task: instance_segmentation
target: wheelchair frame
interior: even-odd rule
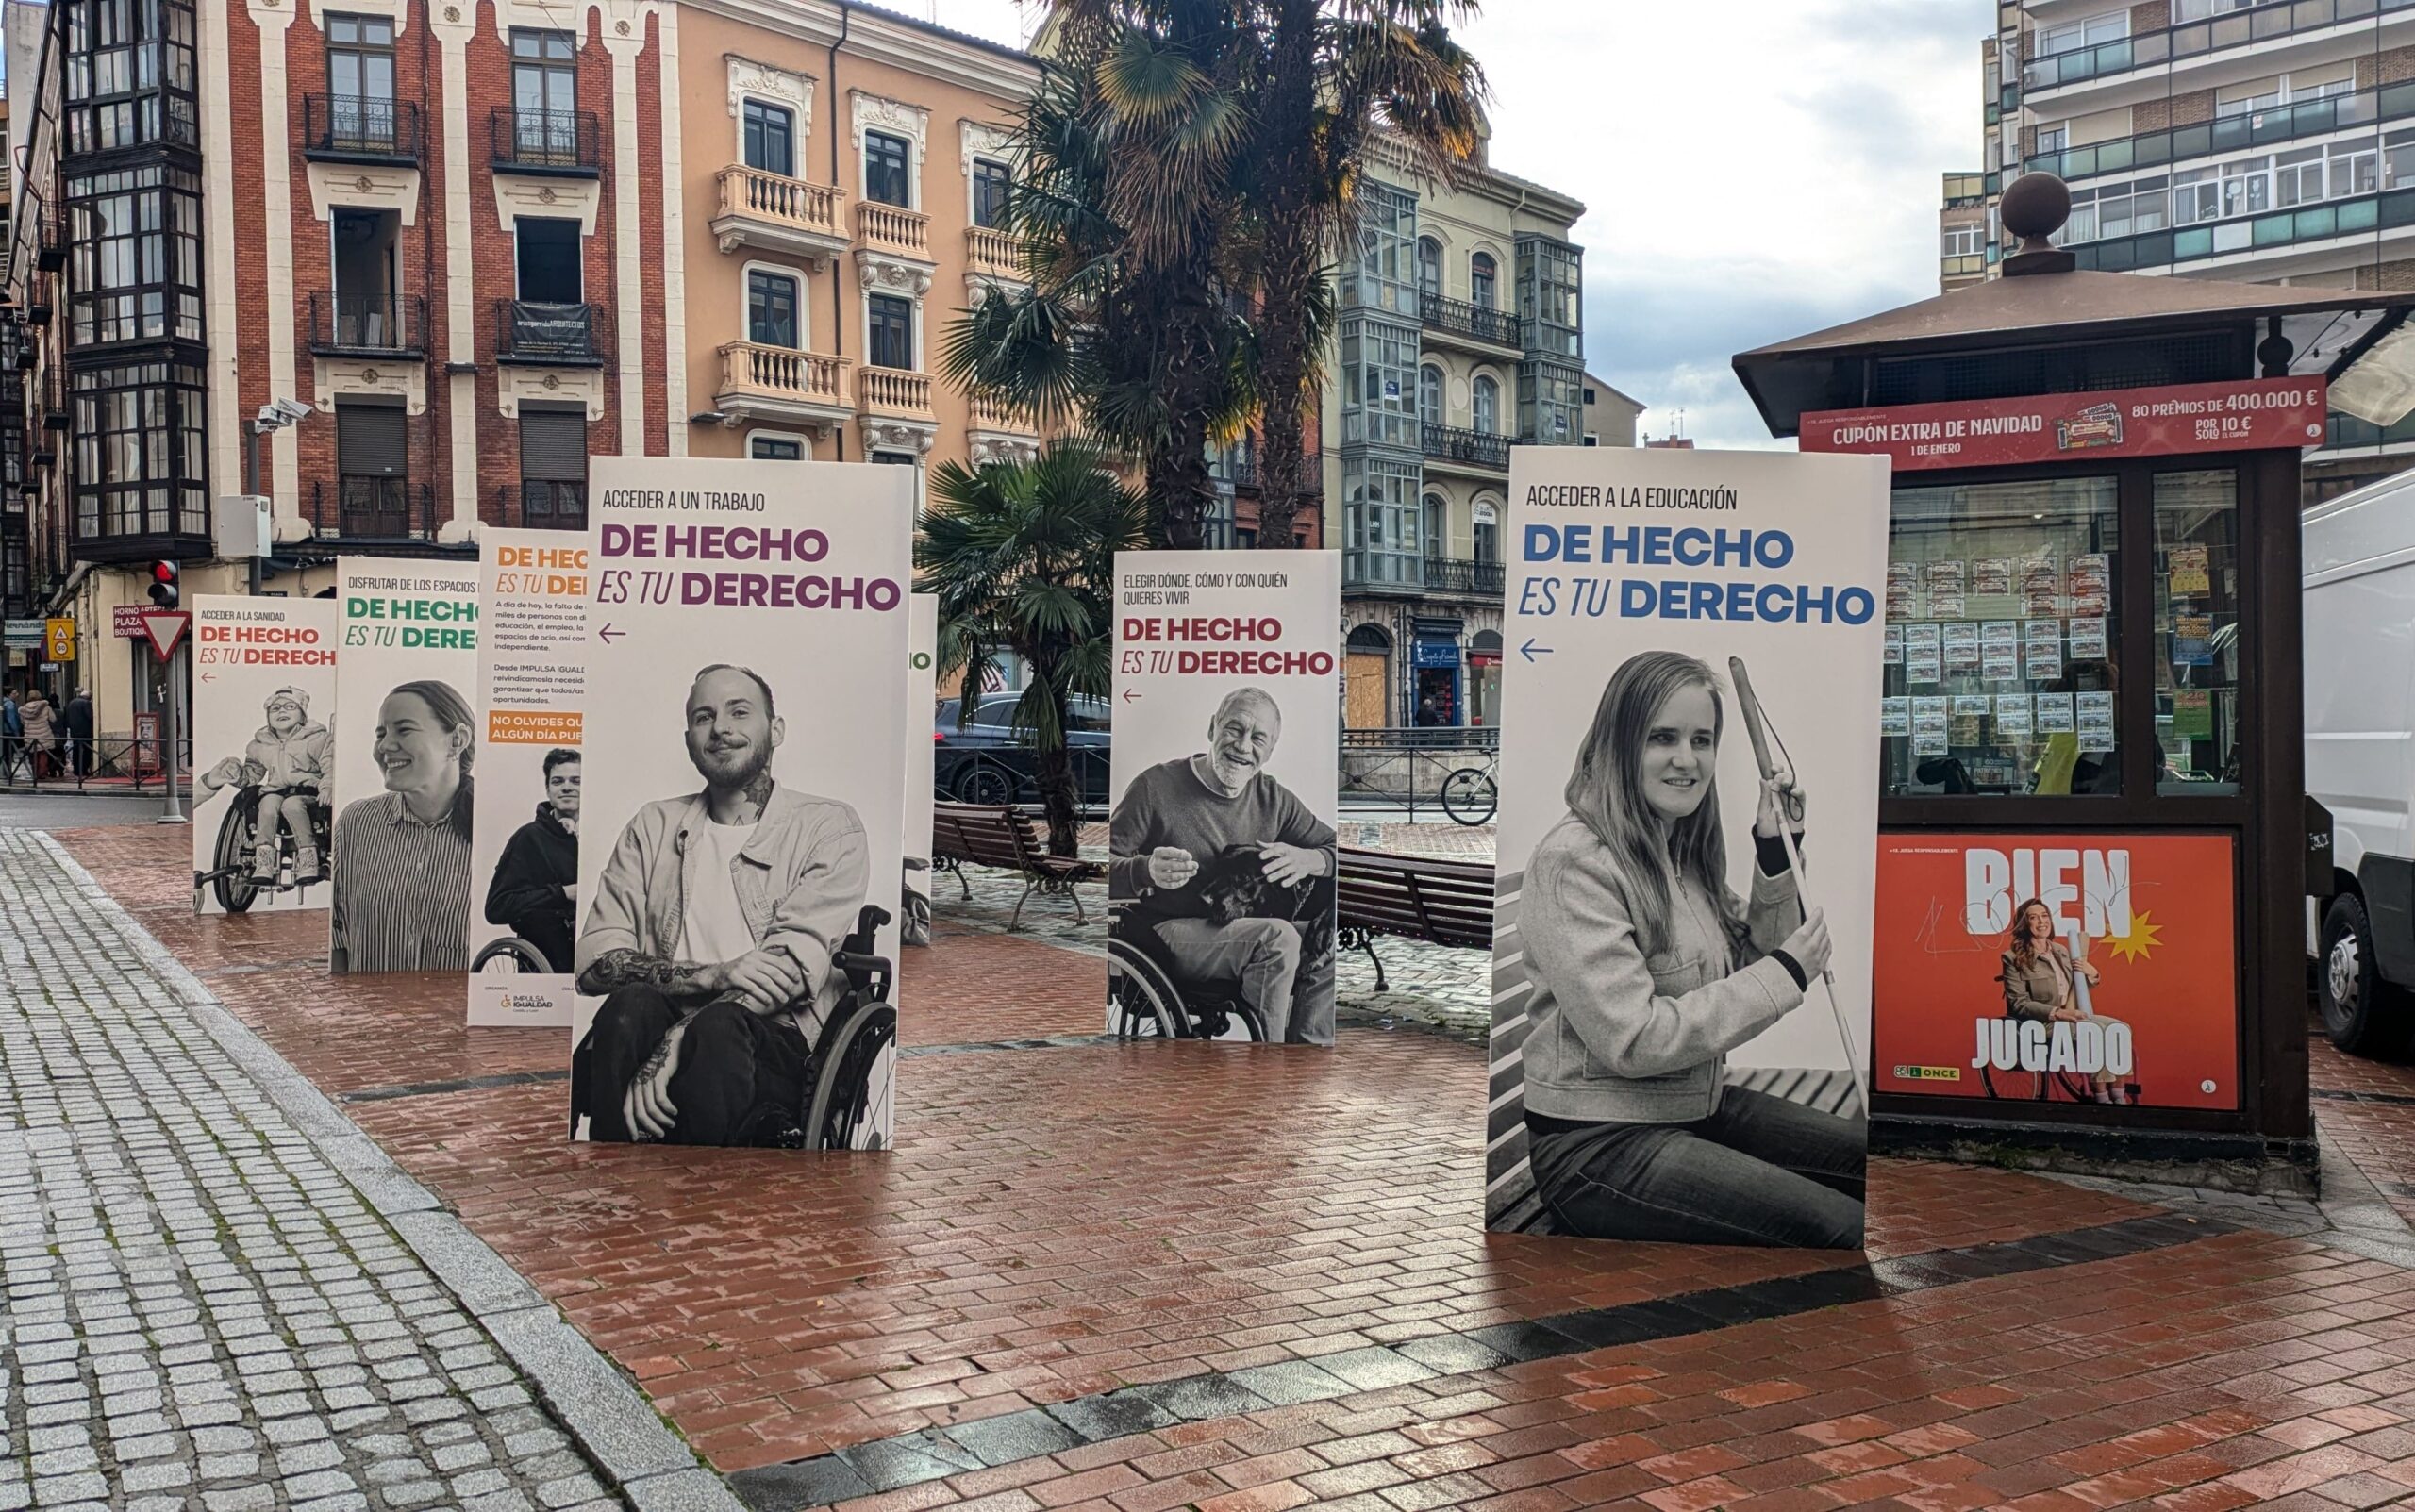
[[[222,907],[233,915],[246,914],[262,889],[251,880],[261,785],[251,782],[232,789],[233,796],[222,819],[212,854],[213,871],[194,872],[194,891],[211,887]],[[332,878],[332,806],[322,794],[310,797],[312,837],[319,848],[323,882]],[[279,825],[279,883],[274,890],[299,890],[314,884],[284,881],[293,863],[295,841],[291,829]]]
[[[882,1055],[893,1053],[897,1035],[897,1011],[889,999],[894,977],[893,962],[874,953],[876,932],[893,917],[887,909],[868,903],[859,910],[857,928],[831,955],[831,968],[843,973],[848,985],[816,1038],[811,1059],[812,1080],[794,1124],[782,1131],[774,1147],[819,1150],[879,1150],[887,1147],[881,1130],[884,1110],[893,1091],[894,1071],[877,1089],[874,1081]],[[580,1097],[596,1095],[585,1068],[592,1032],[591,1024],[574,1052],[571,1133],[575,1138],[580,1119],[587,1116]]]

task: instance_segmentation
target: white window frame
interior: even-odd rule
[[[865,365],[870,366],[871,341],[870,302],[873,297],[884,296],[907,300],[913,307],[911,341],[913,364],[910,368],[896,370],[921,374],[928,371],[923,366],[926,330],[924,295],[908,294],[891,289],[871,289],[863,291],[859,310],[859,351],[863,353]]]
[[[976,208],[977,204],[978,170],[983,164],[1004,171],[1010,185],[1015,179],[1015,166],[1008,158],[996,153],[981,152],[970,156],[965,162],[966,197],[965,208],[967,226],[979,226]]]
[[[2128,38],[2130,15],[2126,8],[2078,18],[2038,30],[2038,45],[2032,58],[2041,59]]]
[[[801,446],[800,461],[815,460],[812,440],[803,433],[761,428],[751,428],[744,433],[743,457],[751,460],[771,458],[756,458],[753,445],[758,440],[791,441]]]
[[[747,342],[752,345],[750,299],[752,274],[760,272],[791,279],[796,285],[798,345],[794,350],[802,353],[811,351],[811,330],[810,280],[803,270],[792,265],[760,259],[749,259],[741,264],[737,293],[739,329],[746,334]]]

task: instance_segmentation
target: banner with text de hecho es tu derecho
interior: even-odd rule
[[[2166,456],[2201,452],[2301,448],[2319,445],[2325,436],[2326,385],[2322,375],[1810,412],[1800,418],[1801,451],[1889,456],[1897,471],[2012,465],[2060,460]]]

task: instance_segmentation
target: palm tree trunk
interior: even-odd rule
[[[1061,745],[1054,749],[1041,749],[1036,755],[1035,774],[1047,828],[1047,847],[1051,856],[1071,857],[1077,854],[1078,816],[1078,789],[1068,750]]]
[[[1170,419],[1165,447],[1148,459],[1147,490],[1159,518],[1168,548],[1192,551],[1205,545],[1204,524],[1215,496],[1207,457],[1209,414],[1224,381],[1214,333],[1221,319],[1209,293],[1211,270],[1201,256],[1192,258],[1197,267],[1177,270],[1169,291],[1168,367],[1162,391]]]
[[[1324,212],[1313,137],[1317,79],[1316,52],[1319,0],[1279,0],[1274,7],[1259,133],[1269,156],[1260,268],[1259,379],[1262,397],[1259,457],[1261,487],[1257,545],[1260,549],[1291,549],[1307,464],[1303,447],[1310,366],[1308,314],[1329,218]]]
[[[1320,271],[1314,243],[1289,227],[1267,237],[1259,358],[1263,394],[1259,460],[1261,487],[1257,545],[1260,549],[1293,549],[1294,529],[1308,464],[1304,449],[1309,369],[1306,307]]]

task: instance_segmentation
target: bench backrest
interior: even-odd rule
[[[1339,921],[1342,925],[1461,947],[1490,948],[1492,939],[1493,869],[1488,865],[1341,847],[1339,854]]]
[[[934,850],[941,856],[976,864],[1019,871],[1032,867],[1042,850],[1028,815],[1014,806],[981,806],[941,803],[934,805]]]

